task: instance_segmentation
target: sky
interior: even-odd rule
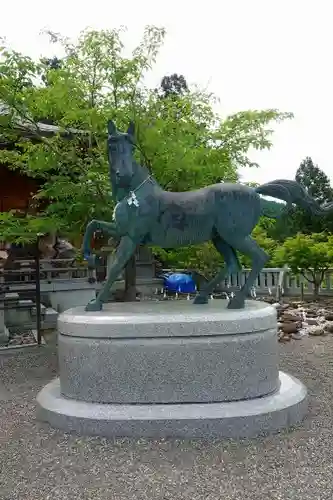
[[[275,127],[272,150],[251,154],[251,159],[260,163],[260,168],[241,170],[242,181],[253,180],[261,183],[278,178],[293,178],[300,162],[309,155],[333,181],[333,169],[331,135],[333,72],[331,68],[333,40],[330,0],[207,0],[198,3],[188,0],[169,0],[165,2],[154,0],[96,0],[87,3],[77,0],[59,0],[52,2],[37,0],[15,0],[1,5],[0,32],[11,46],[32,56],[55,55],[55,49],[40,32],[46,28],[74,39],[84,28],[109,29],[123,25],[127,27],[126,46],[133,47],[139,42],[145,25],[151,24],[167,28],[167,36],[156,65],[146,82],[156,86],[165,74],[182,73],[190,84],[195,83],[216,94],[220,100],[219,111],[222,116],[246,109],[276,108],[294,113],[294,119]]]

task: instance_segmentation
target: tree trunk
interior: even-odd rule
[[[314,278],[313,282],[314,290],[314,298],[317,300],[319,297],[319,291],[323,281],[326,269],[324,269],[322,270],[314,273]]]
[[[313,284],[313,293],[314,299],[316,299],[317,300],[319,296],[319,290],[321,282],[317,282],[316,279]]]
[[[136,300],[136,291],[137,293],[136,286],[136,251],[135,253],[128,262],[125,268],[125,281],[124,302],[131,302]]]

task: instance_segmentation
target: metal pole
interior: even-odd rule
[[[36,306],[37,340],[37,344],[41,346],[41,301],[40,278],[40,268],[39,245],[40,237],[41,236],[37,235],[36,249],[35,254],[36,279]]]

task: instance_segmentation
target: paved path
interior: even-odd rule
[[[109,441],[98,438],[85,438],[64,434],[36,421],[34,401],[38,390],[56,375],[57,366],[54,348],[45,347],[37,351],[0,355],[0,500],[94,500],[141,500],[145,499],[164,500],[292,500],[331,500],[333,496],[333,437],[332,418],[333,396],[333,336],[321,338],[311,338],[281,346],[281,367],[299,377],[307,384],[310,392],[310,413],[304,424],[297,429],[261,439],[240,442],[224,441],[174,441],[124,440]]]

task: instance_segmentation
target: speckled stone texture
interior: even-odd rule
[[[58,318],[60,381],[49,384],[38,397],[39,417],[59,427],[80,432],[105,435],[144,436],[200,436],[217,435],[233,437],[255,435],[264,430],[274,430],[301,419],[305,410],[306,390],[300,383],[283,374],[279,378],[276,310],[264,302],[249,301],[243,311],[228,311],[224,301],[211,301],[208,305],[194,306],[186,301],[169,301],[116,304],[109,304],[102,313],[86,312],[81,307],[68,310]]]
[[[298,380],[281,372],[280,377],[280,389],[271,395],[251,400],[234,402],[201,404],[182,404],[124,405],[88,403],[64,398],[60,393],[59,378],[49,384],[37,396],[37,414],[39,419],[49,422],[53,426],[68,431],[74,431],[83,435],[101,435],[105,437],[137,437],[166,438],[170,437],[183,438],[246,438],[278,430],[295,424],[302,420],[306,411],[306,389]]]
[[[59,333],[73,337],[94,338],[137,338],[138,336],[146,338],[216,335],[241,334],[277,328],[276,310],[265,302],[247,301],[245,310],[228,310],[226,300],[213,300],[206,304],[194,306],[191,301],[173,300],[171,301],[153,301],[129,303],[113,303],[105,304],[103,311],[93,312],[86,312],[83,307],[77,307],[66,311],[58,317],[58,327]]]
[[[60,317],[58,341],[61,391],[64,396],[75,399],[100,403],[169,403],[216,402],[248,399],[265,395],[278,389],[276,314],[274,309],[263,303],[249,302],[247,313],[226,310],[224,301],[212,301],[208,307],[199,308],[199,313],[190,302],[169,302],[110,305],[102,315],[83,312],[79,309],[70,310]],[[80,330],[82,337],[69,336],[71,330],[77,334]],[[81,327],[85,317],[85,328]],[[248,327],[246,317],[250,317]],[[252,330],[245,331],[250,325]]]
[[[60,368],[61,391],[64,396],[84,401],[110,403],[151,403],[218,402],[253,398],[273,392],[278,388],[278,378],[276,336],[276,329],[244,335],[218,335],[214,336],[147,339],[81,339],[60,335],[58,341]]]

